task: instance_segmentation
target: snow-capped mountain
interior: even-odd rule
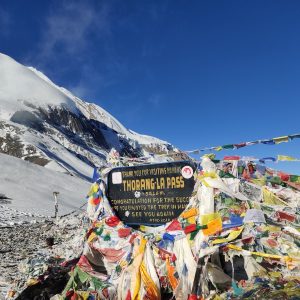
[[[108,152],[113,148],[120,152],[121,156],[143,156],[150,152],[162,153],[174,149],[172,145],[156,138],[139,134],[125,128],[122,124],[106,111],[97,105],[80,99],[64,88],[58,86],[42,73],[34,68],[26,67],[4,54],[0,54],[0,152],[21,158],[28,161],[44,166],[53,170],[67,173],[87,179],[91,176],[93,167],[102,165]]]

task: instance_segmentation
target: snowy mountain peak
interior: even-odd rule
[[[115,118],[105,110],[96,104],[85,102],[66,89],[58,86],[45,75],[33,67],[26,67],[4,54],[0,54],[0,152],[19,157],[55,170],[72,174],[87,179],[91,174],[93,167],[104,164],[107,153],[113,148],[120,152],[121,156],[142,156],[151,153],[164,153],[174,149],[169,143],[150,136],[142,135],[128,129]]]
[[[74,111],[75,107],[74,102],[58,89],[51,85],[46,76],[39,76],[30,68],[25,67],[6,55],[0,53],[0,118],[7,120],[9,120],[14,113],[24,107],[24,103],[28,102],[33,105],[44,107],[50,105],[65,105],[70,109]]]

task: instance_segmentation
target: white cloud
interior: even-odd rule
[[[129,64],[119,51],[115,44],[117,42],[114,38],[112,27],[117,25],[130,30],[134,30],[127,24],[132,22],[132,16],[123,16],[117,19],[116,4],[114,1],[91,1],[79,0],[77,1],[65,0],[55,2],[50,11],[43,21],[43,27],[41,36],[34,50],[26,60],[28,65],[34,65],[46,74],[54,77],[57,72],[61,74],[67,74],[71,71],[79,72],[70,80],[74,80],[67,87],[77,95],[89,101],[97,100],[95,97],[101,89],[111,86],[123,77],[128,75],[137,65]],[[150,14],[151,19],[156,19],[158,12],[156,6],[149,12],[147,8],[142,5],[141,8],[143,13]],[[158,106],[161,99],[161,95],[152,95],[148,101],[151,105]],[[156,47],[144,45],[143,54],[150,55],[158,51]],[[93,60],[98,59],[97,63]]]
[[[58,68],[60,73],[65,73],[78,64],[77,77],[80,77],[76,84],[67,87],[78,96],[90,100],[94,97],[96,90],[102,87],[109,85],[112,80],[112,76],[121,69],[122,65],[116,56],[112,45],[109,45],[111,34],[111,3],[105,1],[101,2],[83,1],[85,0],[73,1],[63,1],[58,2],[58,6],[53,6],[48,14],[43,21],[44,27],[35,52],[29,55],[26,60],[28,65],[34,65],[47,74],[53,74],[57,72]],[[103,61],[103,68],[98,71],[90,54],[97,49],[98,45],[94,45],[95,42],[100,43],[103,47],[107,48],[105,57],[100,57]],[[71,66],[65,63],[66,57],[72,61]]]
[[[59,51],[58,50],[68,55],[80,55],[90,44],[89,34],[102,35],[107,35],[110,33],[109,10],[109,6],[105,3],[98,7],[91,5],[89,1],[76,1],[72,2],[68,1],[63,1],[60,6],[51,12],[45,21],[45,29],[39,44],[40,51],[39,58],[42,60],[50,58]]]

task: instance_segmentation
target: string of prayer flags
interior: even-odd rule
[[[236,143],[223,145],[221,146],[207,147],[200,149],[196,149],[201,152],[206,151],[216,151],[227,150],[238,149],[244,147],[258,144],[273,145],[291,141],[297,138],[300,138],[300,134],[291,134],[293,135],[289,135],[277,137],[269,139],[265,139],[253,141]],[[192,153],[194,152],[184,151],[187,153]],[[193,150],[193,151],[197,151],[195,150]]]
[[[193,150],[183,151],[184,152],[190,154],[200,154],[200,150],[198,149]]]
[[[249,157],[241,156],[243,157],[237,156],[224,156],[223,161],[233,161],[237,160],[244,161],[258,161],[263,164],[264,164],[267,162],[287,161],[300,161],[300,159],[291,156],[283,155],[277,155],[277,158],[273,157],[266,157],[258,159],[258,158],[253,157]]]
[[[257,161],[261,163],[262,164],[266,164],[264,163],[269,162],[288,161],[300,161],[300,158],[296,158],[291,156],[283,155],[277,155],[277,158],[273,157],[266,157],[258,159],[259,158],[251,157],[247,157],[241,156],[243,157],[237,156],[224,156],[223,161],[233,161],[237,160],[244,161]]]
[[[239,148],[257,144],[274,145],[279,144],[284,142],[288,142],[300,137],[300,134],[296,134],[292,135],[284,136],[271,139],[260,140],[256,141],[245,142],[236,144],[228,144],[226,145],[200,149],[190,150],[179,152],[174,154],[168,153],[161,154],[155,156],[160,157],[173,157],[174,155],[178,155],[183,154],[181,155],[194,154],[199,154],[204,151],[215,151],[230,150],[239,149]],[[258,159],[253,157],[228,156],[224,156],[223,160],[226,161],[238,160],[245,161],[258,161],[263,164],[267,162],[288,161],[300,161],[300,159],[285,155],[278,155],[277,158],[273,157],[266,157]],[[135,158],[131,158],[119,157],[120,161],[132,163],[137,164],[142,164],[149,163],[149,160],[153,159],[153,156],[150,155],[142,157]],[[98,173],[96,168],[93,175],[93,183],[101,179]],[[214,153],[210,153],[206,155],[215,155]],[[214,157],[209,157],[212,159]]]
[[[200,152],[209,151],[216,151],[218,152],[224,150],[232,150],[239,149],[243,147],[255,145],[259,144],[270,145],[275,145],[292,141],[299,138],[300,140],[300,133],[297,134],[295,134],[277,137],[269,139],[265,139],[253,141],[243,142],[223,145],[198,149],[189,150],[172,153],[165,153],[157,155],[154,156],[158,157],[172,157],[175,155],[200,154]],[[147,156],[134,158],[122,157],[118,156],[118,160],[132,163],[144,163],[149,162],[152,158],[153,160],[154,154],[148,154]],[[300,159],[283,159],[284,155],[278,155],[277,159],[272,157],[263,158],[259,160],[261,163],[265,163],[265,161],[274,161],[272,162],[279,161],[300,161]],[[96,169],[93,175],[93,182],[96,182],[99,178]],[[241,158],[241,160],[247,160],[242,158]],[[225,160],[231,160],[229,159],[224,159]]]

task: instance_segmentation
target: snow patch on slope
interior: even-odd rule
[[[86,202],[85,197],[89,187],[90,183],[75,177],[52,171],[47,169],[11,156],[0,154],[0,164],[1,168],[0,177],[0,193],[11,199],[11,203],[6,206],[22,211],[45,215],[53,215],[54,209],[53,192],[57,191],[60,193],[58,197],[59,201],[59,214],[66,214],[78,208]]]

